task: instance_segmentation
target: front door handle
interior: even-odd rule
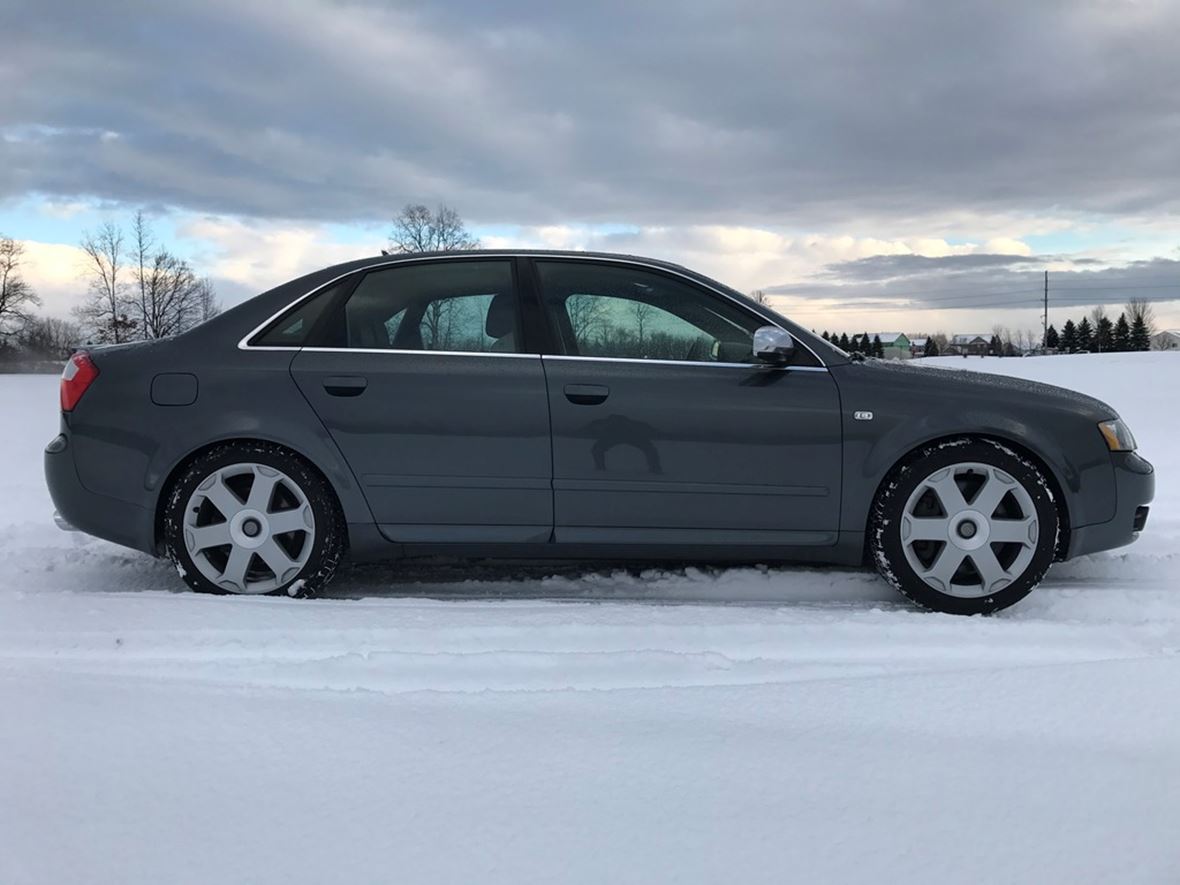
[[[323,379],[323,387],[329,395],[340,397],[355,397],[363,393],[367,387],[367,379],[361,376],[329,376]]]
[[[565,396],[571,403],[581,405],[595,405],[603,403],[609,397],[609,388],[603,385],[575,384],[569,384],[564,387]]]

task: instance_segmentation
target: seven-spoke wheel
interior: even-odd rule
[[[900,467],[881,491],[875,504],[869,542],[879,571],[906,595],[929,608],[958,613],[992,612],[1018,601],[1038,583],[1053,558],[1059,521],[1048,484],[1037,467],[1008,448],[992,441],[963,439],[928,448]]]
[[[188,584],[201,591],[260,594],[284,591],[302,593],[314,592],[331,578],[342,549],[340,522],[330,488],[321,476],[300,459],[272,445],[240,443],[217,447],[200,456],[173,485],[165,514],[165,544]]]

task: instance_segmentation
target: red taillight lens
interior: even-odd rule
[[[91,384],[100,374],[97,366],[86,351],[78,351],[72,355],[66,365],[61,378],[60,392],[61,411],[68,412],[72,411]]]

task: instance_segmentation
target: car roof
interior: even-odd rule
[[[400,253],[390,252],[342,263],[339,267],[355,269],[401,261],[409,261],[427,258],[453,257],[457,258],[476,257],[528,257],[614,260],[647,264],[687,274],[702,279],[703,275],[684,266],[670,261],[635,254],[577,250],[558,250],[517,248],[513,249],[488,249],[446,250]]]

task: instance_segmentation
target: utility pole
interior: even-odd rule
[[[1048,275],[1048,271],[1044,270],[1044,302],[1043,325],[1043,336],[1042,343],[1043,349],[1047,349],[1048,309],[1049,292]]]

